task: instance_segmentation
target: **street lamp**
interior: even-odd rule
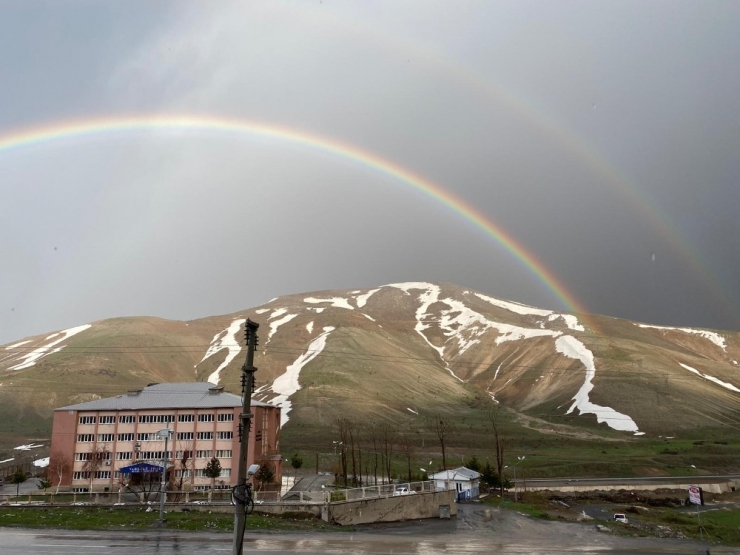
[[[522,462],[527,457],[525,456],[518,456],[517,458],[519,462],[516,463],[509,468],[513,469],[514,477],[514,487],[515,501],[516,503],[518,499],[517,494],[516,468],[516,466]],[[504,469],[508,468],[510,467],[505,465]]]
[[[162,468],[160,486],[160,501],[159,520],[160,524],[164,524],[164,508],[166,493],[166,473],[167,453],[168,441],[170,438],[173,431],[168,428],[158,430],[157,434],[160,439],[164,439],[164,451],[162,457]]]

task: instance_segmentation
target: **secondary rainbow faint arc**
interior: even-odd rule
[[[456,212],[494,239],[530,270],[558,299],[569,311],[583,315],[589,313],[585,307],[561,282],[553,273],[518,241],[501,227],[469,204],[433,182],[393,162],[355,146],[303,131],[272,124],[208,117],[174,115],[168,116],[154,115],[95,119],[86,121],[68,121],[21,129],[0,135],[0,152],[62,139],[107,133],[143,130],[212,130],[236,133],[243,133],[283,140],[307,146],[349,159],[373,170],[390,176],[432,197]]]

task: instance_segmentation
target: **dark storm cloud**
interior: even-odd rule
[[[0,28],[0,125],[3,131],[38,122],[131,113],[191,113],[260,121],[300,129],[354,145],[402,165],[439,184],[486,214],[535,254],[590,311],[651,322],[740,329],[738,208],[740,74],[734,70],[740,15],[734,2],[683,3],[577,2],[325,3],[129,4],[124,12],[111,5],[21,3],[7,7]],[[319,289],[363,287],[404,280],[448,281],[534,305],[562,308],[556,296],[507,250],[448,208],[399,181],[344,158],[281,140],[214,133],[147,132],[104,135],[0,152],[0,191],[3,197],[0,342],[106,317],[139,314],[186,318],[235,311],[283,294]]]

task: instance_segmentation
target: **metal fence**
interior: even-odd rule
[[[301,491],[289,492],[281,497],[280,492],[274,491],[257,491],[253,493],[256,505],[265,504],[296,503],[305,504],[322,504],[333,502],[412,495],[437,491],[434,481],[414,482],[389,484],[343,489],[326,489],[319,491]],[[116,492],[67,492],[40,491],[32,493],[8,494],[0,494],[0,506],[46,506],[61,505],[84,506],[110,506],[145,505],[159,503],[159,492],[155,491],[148,494],[145,500],[141,494],[126,491]],[[217,490],[213,491],[166,491],[166,502],[168,506],[207,505],[225,505],[231,503],[231,490]]]

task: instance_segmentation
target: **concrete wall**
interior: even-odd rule
[[[322,519],[342,525],[353,525],[380,522],[387,522],[431,518],[439,518],[441,505],[448,505],[451,517],[457,515],[457,507],[455,503],[455,490],[446,491],[429,493],[421,493],[409,495],[351,501],[335,502],[328,505],[322,513]]]

